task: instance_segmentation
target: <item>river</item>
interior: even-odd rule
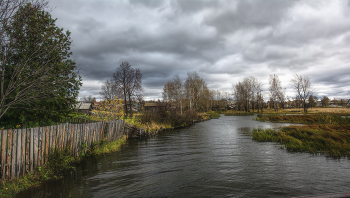
[[[253,128],[267,128],[278,127],[284,124],[265,123],[252,120],[253,116],[226,116],[196,124],[188,128],[165,132],[149,139],[133,140],[129,141],[120,152],[106,155],[91,160],[83,164],[71,175],[61,180],[49,182],[39,188],[32,189],[22,193],[18,197],[31,197],[35,198],[48,197],[58,198],[69,197],[94,197],[98,198],[125,197],[287,197],[346,192],[350,192],[350,161],[346,159],[334,159],[319,155],[312,155],[305,153],[292,153],[288,152],[275,143],[262,143],[251,140],[251,133]]]

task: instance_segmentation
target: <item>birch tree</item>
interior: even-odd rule
[[[296,98],[300,100],[301,102],[305,113],[307,113],[308,106],[306,105],[307,100],[312,94],[313,93],[310,79],[308,77],[304,77],[300,75],[296,74],[292,80],[291,79],[292,85],[296,93]]]

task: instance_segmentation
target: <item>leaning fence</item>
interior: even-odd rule
[[[39,127],[27,129],[12,129],[0,131],[0,145],[1,150],[0,155],[0,160],[1,164],[0,171],[0,178],[3,180],[7,180],[26,175],[28,173],[32,173],[48,161],[48,155],[55,150],[69,149],[72,156],[77,157],[87,152],[87,148],[93,143],[100,141],[104,139],[108,142],[114,141],[119,139],[123,136],[125,129],[125,120],[115,120],[117,121],[74,124],[65,123],[53,126]]]

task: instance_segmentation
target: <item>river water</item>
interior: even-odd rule
[[[264,123],[252,120],[253,116],[228,116],[196,124],[188,128],[165,132],[153,138],[129,141],[127,145],[119,152],[102,156],[82,164],[74,173],[64,179],[47,183],[40,188],[32,189],[21,194],[17,197],[33,197],[37,198],[46,197],[60,198],[65,197],[100,197],[104,198],[117,197],[288,197],[345,192],[350,192],[350,161],[346,159],[333,159],[318,155],[312,155],[305,153],[290,153],[280,148],[279,144],[271,143],[262,143],[251,140],[251,133],[253,128],[267,128],[278,127],[283,124]]]

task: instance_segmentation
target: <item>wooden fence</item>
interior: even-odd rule
[[[1,164],[0,171],[0,179],[5,180],[12,179],[16,177],[23,176],[28,173],[32,173],[48,161],[48,155],[56,149],[61,150],[68,148],[70,151],[72,156],[76,157],[87,152],[87,148],[81,147],[84,143],[88,148],[93,143],[104,139],[108,142],[115,141],[122,137],[126,128],[124,120],[117,120],[117,121],[74,124],[70,124],[66,123],[53,126],[31,128],[29,129],[13,129],[0,131],[0,145],[1,150],[0,155],[0,160]]]

